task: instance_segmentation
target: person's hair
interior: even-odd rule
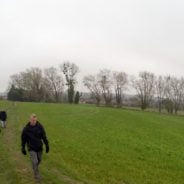
[[[37,115],[36,114],[32,114],[31,113],[30,118],[37,118]]]

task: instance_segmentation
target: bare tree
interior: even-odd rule
[[[118,107],[122,107],[123,96],[123,92],[126,88],[127,82],[128,84],[127,74],[123,72],[113,72],[113,82],[115,90],[116,100],[117,105]]]
[[[165,79],[165,86],[164,90],[165,94],[165,98],[164,102],[166,109],[168,112],[168,113],[172,114],[173,112],[174,107],[172,98],[173,98],[172,95],[173,97],[173,93],[171,85],[171,78],[170,76],[166,76]]]
[[[59,73],[57,69],[53,67],[51,67],[44,70],[45,77],[44,75],[45,80],[45,84],[47,87],[48,93],[49,91],[54,98],[54,101],[57,102],[61,101],[61,95],[64,89],[64,82],[62,77]]]
[[[171,81],[171,85],[173,93],[173,97],[172,99],[174,106],[174,111],[176,115],[180,107],[182,98],[182,94],[180,88],[181,90],[181,82],[180,80],[176,78],[172,78]]]
[[[179,79],[175,77],[167,76],[166,79],[166,85],[165,89],[166,99],[166,107],[169,113],[173,114],[173,110],[174,111],[176,115],[178,111],[181,106],[183,101],[184,89],[184,80],[183,78]]]
[[[156,79],[155,86],[156,94],[158,103],[158,107],[160,114],[162,110],[162,107],[165,95],[165,81],[163,77],[162,76],[158,76]]]
[[[37,68],[30,68],[32,69],[28,69],[24,72],[21,72],[18,74],[11,76],[11,82],[15,87],[23,90],[24,92],[24,96],[25,100],[32,101],[42,101],[44,100],[45,92],[43,82],[43,78],[41,69]]]
[[[184,104],[184,77],[181,77],[180,81],[181,85],[180,87],[181,95],[181,107],[183,110]]]
[[[28,92],[29,90],[29,98],[33,101],[40,101],[44,100],[44,94],[45,92],[43,83],[43,79],[42,70],[39,68],[38,68],[34,67],[36,68],[27,69],[26,72],[22,73],[23,80],[24,86],[27,90]]]
[[[112,102],[113,97],[112,92],[112,84],[113,84],[111,72],[110,70],[104,69],[105,70],[101,70],[98,75],[98,79],[102,92],[103,97],[105,101],[106,106],[110,106]]]
[[[85,76],[83,80],[84,87],[85,85],[90,92],[91,92],[92,96],[93,97],[94,97],[96,101],[96,105],[99,106],[101,101],[102,91],[98,80],[96,76],[94,75],[87,75],[89,76]]]
[[[16,88],[20,88],[18,89],[23,88],[23,81],[22,76],[19,72],[19,74],[15,74],[11,76],[10,77],[10,81],[9,86],[15,85],[13,86]]]
[[[141,109],[144,110],[149,106],[150,102],[152,99],[154,95],[155,90],[154,89],[155,75],[152,73],[148,72],[144,71],[146,72],[140,72],[139,77],[138,79],[134,79],[132,82],[133,82],[133,86],[135,89],[137,93],[138,97],[138,98],[140,101]]]
[[[78,66],[73,63],[68,62],[64,62],[64,63],[60,65],[60,67],[62,71],[65,76],[66,82],[66,84],[68,88],[68,99],[69,103],[73,103],[74,101],[75,90],[75,86],[77,81],[76,80],[76,75],[79,71],[79,70]]]

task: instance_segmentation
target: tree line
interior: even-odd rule
[[[91,100],[92,98],[98,107],[100,105],[123,107],[123,102],[125,95],[128,91],[135,91],[135,98],[138,102],[137,105],[143,110],[149,108],[152,104],[156,104],[159,112],[162,112],[163,107],[170,114],[176,113],[184,107],[184,77],[179,78],[171,76],[156,76],[155,74],[146,71],[140,72],[138,76],[130,76],[126,73],[122,71],[112,71],[104,69],[95,74],[90,74],[83,77],[83,84],[90,93]],[[31,68],[17,74],[15,74],[10,77],[10,81],[8,93],[8,99],[16,101],[24,101],[47,102],[65,102],[78,104],[82,95],[82,93],[76,90],[77,80],[77,75],[79,72],[79,68],[76,64],[69,62],[64,62],[56,68],[54,67],[47,68],[43,70],[39,68]]]
[[[129,77],[125,72],[113,72],[109,70],[101,70],[98,74],[94,75],[89,75],[84,77],[84,84],[88,89],[96,100],[96,104],[99,105],[101,101],[104,101],[107,106],[111,105],[114,97],[117,107],[122,107],[123,103],[123,97],[128,88],[129,89],[135,90],[136,95],[135,96],[138,101],[138,106],[143,110],[149,108],[152,104],[156,103],[157,108],[160,113],[164,107],[168,113],[173,114],[173,113],[177,114],[178,110],[183,109],[184,107],[184,77],[179,78],[170,76],[171,75],[165,76],[160,76],[162,75],[156,76],[155,74],[146,71],[140,72],[138,76]]]
[[[79,103],[80,93],[77,91],[75,91],[76,82],[76,76],[79,71],[79,68],[73,63],[67,62],[62,63],[58,68],[52,67],[47,68],[43,70],[37,67],[28,69],[27,70],[11,76],[10,79],[8,94],[8,98],[9,100],[18,101],[24,101],[45,102],[59,102],[66,101],[66,98],[69,103],[74,103],[78,104]],[[67,90],[67,96],[68,97],[64,96],[64,91]]]

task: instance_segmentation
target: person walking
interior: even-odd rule
[[[33,113],[30,117],[30,121],[27,124],[23,129],[21,136],[21,138],[22,154],[27,155],[26,148],[26,144],[29,152],[35,179],[38,181],[41,179],[39,171],[39,166],[41,162],[42,158],[43,146],[43,142],[44,142],[46,149],[46,153],[49,153],[49,144],[43,125],[37,120],[37,116],[34,114]]]
[[[7,115],[6,111],[0,111],[0,119],[2,128],[6,128]]]

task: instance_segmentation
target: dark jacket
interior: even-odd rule
[[[43,141],[47,148],[49,145],[44,128],[38,121],[35,126],[31,126],[29,122],[24,128],[22,132],[21,138],[22,140],[22,149],[26,149],[25,148],[26,143],[29,151],[34,151],[38,152],[43,150]]]
[[[5,121],[7,120],[7,116],[6,111],[0,111],[0,120]]]

